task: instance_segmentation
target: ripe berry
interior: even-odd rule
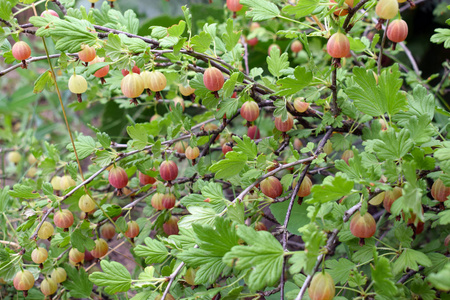
[[[415,225],[416,221],[417,215],[413,213],[411,213],[411,217],[407,220],[407,225],[412,226],[415,234],[419,234],[423,231],[424,227],[424,222],[423,222],[419,220],[417,223],[417,225]],[[423,212],[423,207],[422,209],[422,214]]]
[[[269,56],[270,54],[272,50],[272,49],[277,48],[281,54],[281,49],[279,45],[275,44],[271,44],[268,48],[268,52]]]
[[[36,157],[32,154],[30,153],[27,158],[28,163],[31,165],[35,164],[36,162],[37,164],[37,160]]]
[[[69,260],[75,263],[75,264],[79,263],[83,261],[85,257],[85,253],[81,252],[75,248],[72,248],[69,252]]]
[[[53,10],[49,9],[44,11],[43,11],[40,16],[41,17],[45,17],[47,15],[51,15],[55,17],[58,17],[59,19],[59,16],[57,12]]]
[[[300,150],[303,146],[303,145],[302,141],[298,138],[295,138],[293,142],[293,146],[295,150],[296,149],[297,151],[301,151]]]
[[[375,234],[376,230],[376,224],[375,220],[371,214],[367,212],[362,217],[359,211],[354,214],[354,215],[351,220],[350,225],[350,230],[352,234],[356,237],[361,238],[369,238],[373,236]]]
[[[18,152],[16,151],[12,151],[10,152],[9,152],[7,157],[10,162],[14,164],[18,164],[21,160],[22,159],[22,155]]]
[[[352,150],[347,150],[345,151],[344,151],[341,157],[341,159],[343,159],[348,165],[349,163],[349,159],[354,157],[354,154]]]
[[[112,239],[115,235],[116,232],[115,229],[114,225],[110,223],[107,223],[100,227],[100,233],[102,237],[103,238],[107,240]]]
[[[57,283],[54,279],[50,278],[45,278],[41,283],[40,291],[46,296],[49,296],[53,294],[57,291]]]
[[[177,178],[178,174],[178,168],[175,162],[171,161],[163,161],[160,166],[160,175],[163,180],[167,181],[171,181]]]
[[[446,187],[441,179],[437,179],[433,184],[431,190],[432,197],[436,200],[440,202],[445,202],[450,194],[450,187]]]
[[[143,185],[152,184],[156,182],[156,180],[155,178],[148,175],[144,174],[140,172],[139,173],[139,180],[141,185]]]
[[[402,189],[399,187],[393,187],[395,188],[391,191],[387,191],[385,192],[385,196],[383,201],[383,205],[386,211],[390,213],[391,213],[391,207],[395,200],[396,200],[402,196]]]
[[[306,112],[309,107],[309,103],[302,101],[304,99],[300,97],[295,99],[293,105],[296,110],[301,113]]]
[[[333,280],[330,274],[326,272],[320,272],[315,274],[308,289],[308,294],[311,300],[330,300],[334,298],[335,294],[335,285]]]
[[[249,122],[253,122],[254,121],[258,118],[260,113],[258,104],[254,101],[248,101],[244,103],[241,108],[240,113],[243,118]]]
[[[258,231],[267,231],[267,228],[265,224],[261,222],[256,222],[254,226],[255,230]]]
[[[157,100],[161,99],[160,93],[159,92],[163,90],[166,86],[167,82],[167,80],[164,74],[158,71],[153,71],[148,75],[149,79],[150,79],[148,83],[149,85],[149,89],[154,92],[156,92],[156,98]]]
[[[185,141],[179,141],[174,144],[174,150],[178,153],[182,154],[185,153],[187,146],[188,148],[188,143]]]
[[[203,80],[205,87],[209,90],[213,92],[217,92],[218,91],[223,87],[224,83],[224,78],[222,72],[218,69],[214,67],[210,67],[205,70]]]
[[[48,257],[48,253],[46,249],[41,247],[37,247],[39,248],[36,248],[32,251],[31,256],[32,261],[36,263],[36,264],[40,264],[44,262]]]
[[[180,92],[183,96],[188,96],[192,95],[195,91],[195,89],[191,88],[189,85],[186,87],[181,84],[179,84],[179,88]]]
[[[222,152],[225,156],[228,152],[232,151],[232,145],[231,147],[229,143],[225,143],[222,147]]]
[[[174,194],[170,193],[166,193],[168,194],[164,194],[161,201],[162,202],[162,206],[166,209],[170,209],[174,207],[176,202],[176,198]]]
[[[135,237],[139,234],[139,230],[140,230],[138,223],[135,221],[129,221],[127,224],[127,229],[124,233],[124,235],[131,239]]]
[[[387,36],[389,40],[396,43],[403,42],[406,38],[408,34],[408,26],[407,24],[404,20],[398,19],[391,21],[387,29]]]
[[[61,190],[61,177],[59,176],[54,176],[51,180],[51,182],[53,189],[57,191],[60,190]]]
[[[178,218],[174,216],[171,216],[163,225],[163,229],[165,233],[169,236],[172,235],[176,235],[179,233],[179,229],[177,224],[178,222]]]
[[[187,159],[193,160],[197,158],[199,156],[200,152],[198,147],[193,147],[188,146],[186,149],[185,154]]]
[[[95,48],[88,45],[83,45],[81,46],[82,50],[78,52],[78,56],[81,61],[85,62],[89,62],[93,61],[96,57],[96,50]]]
[[[109,73],[110,67],[111,66],[107,65],[98,70],[93,74],[94,76],[101,79],[102,84],[106,83],[105,82],[104,77]],[[96,56],[89,64],[92,65],[96,63],[103,62],[105,61],[105,58]]]
[[[21,291],[26,291],[32,288],[34,285],[35,280],[33,275],[30,271],[26,270],[24,270],[16,273],[13,282],[15,289]]]
[[[259,139],[260,137],[260,132],[259,128],[255,125],[253,125],[249,127],[247,131],[247,136],[251,138],[252,140]]]
[[[141,74],[141,72],[138,66],[136,65],[134,65],[132,69],[132,72],[137,74]],[[124,76],[128,75],[130,72],[126,69],[122,69],[121,72],[123,75]]]
[[[164,196],[165,195],[160,193],[156,193],[152,196],[151,200],[151,204],[154,209],[159,210],[164,210],[164,207],[162,203],[162,200]]]
[[[37,234],[39,238],[45,240],[45,239],[49,239],[53,234],[54,233],[54,229],[53,225],[49,222],[48,221],[44,221]]]
[[[348,56],[350,53],[350,44],[348,39],[346,35],[342,33],[338,32],[337,32],[330,37],[327,43],[327,51],[330,56],[334,58],[342,58]]]
[[[278,130],[282,132],[286,132],[292,129],[294,121],[292,116],[289,112],[288,114],[288,118],[287,120],[283,122],[281,117],[276,117],[275,120],[275,126]]]
[[[338,16],[344,16],[348,14],[348,9],[338,8],[336,8],[333,13]],[[353,7],[354,0],[345,0],[345,4],[351,8]],[[333,0],[329,1],[332,3],[336,3],[337,2]],[[332,7],[331,5],[330,7]]]
[[[94,249],[90,251],[90,252],[94,258],[100,258],[106,255],[108,251],[108,245],[106,241],[104,239],[100,238],[96,240],[95,241],[95,245]]]
[[[137,104],[136,98],[140,96],[144,90],[144,82],[142,78],[139,74],[134,73],[130,73],[123,78],[121,82],[121,88],[122,92],[126,97],[131,98],[133,103]]]
[[[66,270],[61,267],[57,267],[59,268],[54,269],[51,274],[51,278],[56,282],[59,283],[63,282],[67,279],[67,275]]]
[[[259,41],[257,37],[253,37],[255,38],[249,39],[247,40],[247,44],[251,46],[255,46],[257,45]]]
[[[108,178],[110,184],[114,187],[118,189],[121,189],[125,187],[128,183],[128,176],[126,172],[122,167],[116,166],[110,170]]]
[[[55,212],[54,217],[54,222],[57,227],[62,228],[68,228],[72,226],[74,222],[74,217],[71,211],[70,211],[66,209],[62,209],[64,210],[59,210]]]
[[[302,44],[299,40],[296,40],[292,42],[291,47],[291,51],[294,53],[298,53],[303,49],[303,45]]]
[[[23,41],[19,41],[14,44],[12,48],[12,54],[15,59],[18,60],[22,61],[22,68],[26,69],[27,67],[26,62],[25,60],[29,58],[31,55],[31,49],[29,45],[25,42]]]
[[[78,203],[79,207],[83,212],[88,213],[92,211],[96,208],[96,204],[94,200],[92,199],[90,195],[86,194],[82,196],[81,196]]]
[[[399,6],[397,0],[380,0],[377,4],[375,10],[376,13],[380,18],[388,20],[393,18],[397,15],[399,10]]]
[[[304,197],[308,196],[311,192],[312,183],[311,179],[307,176],[305,176],[303,181],[302,182],[298,191],[297,196],[302,197]],[[297,184],[298,180],[297,180],[293,182],[292,187],[294,189]]]
[[[85,78],[83,76],[74,74],[70,78],[68,84],[69,90],[73,93],[77,95],[78,102],[82,102],[81,94],[87,91],[87,82]]]
[[[280,196],[283,192],[283,188],[281,182],[276,178],[277,177],[271,176],[261,181],[260,186],[261,192],[265,195],[271,198],[276,198]]]
[[[60,187],[63,191],[71,187],[76,186],[76,182],[72,178],[70,175],[64,175],[66,176],[62,176],[60,180]]]
[[[243,6],[243,5],[239,3],[239,0],[227,0],[226,3],[229,10],[233,12],[237,12],[241,10]]]

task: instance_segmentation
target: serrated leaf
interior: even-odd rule
[[[392,270],[394,274],[397,274],[408,269],[414,270],[418,272],[419,264],[425,267],[428,267],[432,265],[431,260],[427,256],[427,255],[419,251],[411,249],[405,249],[402,253],[394,262]]]
[[[309,15],[315,10],[318,5],[320,1],[318,0],[300,0],[295,6],[291,5],[287,5],[281,10],[285,13],[290,14],[295,14],[295,18],[298,19]]]
[[[181,219],[178,224],[178,226],[183,228],[190,229],[194,223],[199,224],[207,224],[211,225],[214,224],[215,217],[217,216],[216,212],[212,209],[211,208],[195,206],[190,207],[186,209],[192,214],[187,216],[186,216]]]
[[[131,276],[127,269],[121,264],[115,261],[110,262],[103,260],[100,262],[103,272],[95,272],[90,275],[88,279],[98,286],[105,286],[105,292],[112,294],[119,292],[126,292],[130,289],[131,285]]]
[[[48,89],[55,84],[54,83],[53,77],[50,70],[48,70],[44,72],[35,80],[34,86],[33,93],[39,93],[43,91],[45,87],[46,88]]]
[[[146,264],[158,263],[162,263],[166,259],[168,255],[168,251],[162,242],[147,237],[144,241],[147,246],[139,245],[135,247],[134,251],[136,255],[141,257],[145,257]]]
[[[92,292],[93,287],[93,283],[89,281],[88,276],[84,268],[77,269],[67,265],[64,265],[64,269],[66,270],[68,280],[67,278],[62,284],[66,289],[70,291],[71,296],[77,298],[89,298]]]
[[[234,27],[233,25],[234,21],[232,19],[228,19],[227,22],[226,31],[227,32],[222,35],[222,40],[224,41],[225,45],[227,51],[231,51],[237,44],[238,43],[241,36],[241,31],[234,31]]]
[[[371,266],[371,270],[372,278],[374,282],[374,287],[377,294],[389,297],[394,297],[397,292],[397,288],[393,280],[393,276],[391,270],[390,264],[388,259],[384,257],[378,257],[374,266]]]
[[[133,140],[132,145],[138,149],[138,150],[142,150],[148,143],[148,135],[145,126],[141,124],[137,124],[134,126],[128,126],[127,128],[127,132],[129,135]]]
[[[76,148],[79,159],[81,160],[91,155],[97,148],[97,146],[95,140],[90,136],[80,135],[75,142],[75,148]],[[73,150],[73,146],[70,142],[66,147],[66,149],[72,152],[75,150]]]
[[[240,171],[244,168],[247,161],[247,156],[242,153],[238,153],[234,151],[231,151],[226,154],[226,158],[217,162],[208,169],[215,174],[215,178],[219,179],[222,178],[224,179],[229,178],[240,173]]]
[[[282,75],[281,71],[284,70],[289,67],[288,54],[286,53],[280,54],[280,49],[277,47],[272,47],[268,57],[266,59],[268,67],[269,70],[272,75],[278,78]]]
[[[340,258],[338,262],[338,260],[326,260],[325,264],[327,268],[327,272],[332,276],[336,284],[339,283],[343,284],[347,281],[350,274],[350,271],[354,269],[356,266],[356,264],[347,259],[343,258]]]
[[[281,85],[281,91],[277,92],[277,95],[285,96],[292,95],[307,87],[312,80],[313,76],[312,72],[307,70],[305,67],[297,66],[294,71],[294,78],[288,77],[278,80],[276,84]]]
[[[199,33],[201,34],[195,36],[191,38],[191,44],[194,50],[198,52],[202,53],[209,49],[210,45],[213,40],[212,36],[208,33],[204,31],[203,31]]]
[[[431,36],[430,41],[437,44],[444,43],[444,47],[446,48],[450,48],[450,29],[441,28],[437,28],[436,30],[435,28],[435,34]]]
[[[248,160],[252,160],[256,158],[257,156],[257,148],[256,143],[252,139],[247,136],[244,136],[242,140],[238,136],[233,136],[233,140],[235,141],[237,145],[233,147],[233,151],[237,152],[241,152],[245,154],[247,156]]]
[[[340,175],[336,175],[335,177],[330,176],[326,177],[321,185],[314,185],[311,190],[312,195],[312,199],[308,200],[308,203],[324,203],[337,200],[344,196],[348,195],[352,190],[354,186],[354,182],[346,179]]]
[[[399,132],[395,132],[394,128],[389,128],[388,130],[381,133],[380,135],[380,139],[374,141],[373,149],[377,155],[380,160],[385,160],[389,159],[396,160],[403,158],[410,150],[413,146],[413,142],[411,141],[409,132],[405,129],[403,129]]]
[[[274,4],[268,1],[264,0],[240,0],[240,4],[247,5],[251,9],[246,12],[246,16],[253,19],[253,21],[261,21],[271,19],[277,17],[280,13],[278,7]]]

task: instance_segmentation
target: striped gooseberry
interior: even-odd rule
[[[346,35],[340,32],[337,32],[332,35],[329,39],[327,43],[327,51],[330,56],[334,58],[342,58],[348,56],[350,53],[350,43]]]
[[[115,229],[114,225],[110,223],[105,223],[107,224],[102,225],[100,229],[100,233],[102,237],[103,238],[107,240],[108,240],[112,239],[115,235],[116,232]]]
[[[431,188],[431,194],[434,199],[440,202],[445,202],[450,194],[450,187],[445,186],[443,181],[441,179],[437,179],[433,184]]]
[[[13,283],[16,290],[22,291],[26,291],[30,289],[34,286],[35,280],[33,275],[30,271],[26,270],[22,270],[22,271],[17,272],[14,278]]]
[[[138,175],[141,186],[142,185],[152,184],[156,182],[156,180],[155,178],[140,172],[139,171],[139,175]]]
[[[79,263],[80,263],[84,260],[85,256],[85,254],[84,252],[80,252],[79,250],[75,248],[71,248],[69,252],[69,260],[76,264]]]
[[[31,55],[31,49],[29,45],[25,42],[23,41],[19,41],[14,44],[12,48],[12,54],[15,59],[18,60],[22,61],[22,68],[26,69],[27,65],[25,60],[28,59]]]
[[[58,267],[54,269],[51,274],[51,278],[56,282],[59,283],[64,282],[67,278],[67,274],[65,270],[61,267]]]
[[[311,300],[332,300],[335,295],[335,284],[332,277],[329,273],[322,271],[324,272],[319,272],[315,274],[308,289],[308,294]]]
[[[253,125],[249,127],[247,131],[247,136],[251,138],[252,140],[259,139],[260,137],[260,132],[259,128],[255,125]]]
[[[350,230],[352,234],[356,237],[363,239],[372,237],[375,234],[376,230],[376,224],[375,220],[371,214],[367,212],[362,216],[361,215],[359,211],[355,213],[350,222]]]
[[[162,200],[164,196],[164,194],[160,193],[156,193],[152,196],[151,200],[151,204],[154,209],[159,210],[163,210],[165,209],[163,205],[162,204]]]
[[[171,181],[177,178],[178,174],[178,167],[175,162],[171,161],[163,161],[160,166],[160,175],[163,180],[167,181]]]
[[[41,283],[40,291],[46,296],[49,296],[53,294],[57,291],[57,283],[54,279],[50,278],[45,278]]]
[[[260,188],[262,193],[267,196],[271,198],[276,198],[280,196],[283,192],[283,188],[281,183],[278,178],[277,178],[273,176],[269,176],[260,183]]]
[[[128,237],[128,238],[132,238],[136,237],[139,233],[140,229],[138,223],[135,221],[129,221],[127,224],[127,229],[124,233],[124,235]]]
[[[302,182],[298,191],[297,196],[301,197],[305,197],[309,195],[311,193],[312,183],[311,179],[307,176],[305,176]],[[297,184],[298,180],[297,180],[293,182],[292,187],[294,189]]]
[[[68,209],[65,209],[61,210],[57,210],[54,215],[54,222],[57,227],[66,229],[72,226],[74,222],[74,217],[71,211],[67,210]]]
[[[68,85],[69,89],[72,93],[76,94],[78,102],[82,102],[81,94],[87,91],[87,82],[85,78],[81,75],[73,74],[69,79]]]
[[[301,113],[302,113],[308,110],[309,106],[309,103],[302,101],[305,99],[303,98],[299,97],[294,100],[293,105],[296,110],[297,111]]]
[[[141,72],[138,66],[136,65],[134,65],[131,71],[134,73],[139,74],[141,74]],[[121,72],[123,76],[125,76],[129,74],[130,73],[129,70],[125,69],[122,69]]]
[[[195,91],[195,89],[191,87],[190,88],[189,82],[187,86],[182,85],[184,84],[179,84],[179,88],[180,92],[183,96],[188,96],[192,95]]]
[[[57,190],[61,190],[61,176],[54,176],[51,180],[51,184],[54,190],[59,191]]]
[[[118,166],[115,166],[110,170],[108,178],[110,184],[114,187],[118,189],[121,189],[125,187],[128,183],[128,176],[126,172],[122,167]]]
[[[53,225],[49,222],[48,221],[44,221],[39,229],[37,234],[39,238],[45,240],[45,239],[49,239],[53,234],[54,233],[54,229]]]
[[[161,201],[162,205],[165,209],[170,209],[174,207],[176,202],[176,198],[174,194],[170,193],[165,193],[167,194],[164,194]]]
[[[286,121],[282,121],[282,116],[276,117],[274,122],[277,129],[282,132],[286,132],[292,129],[293,125],[294,122],[293,117],[289,112],[288,114],[288,118]]]
[[[81,48],[82,50],[78,52],[78,56],[81,61],[85,62],[89,62],[93,61],[96,57],[96,51],[95,47],[87,45],[82,45]]]
[[[399,10],[399,6],[397,0],[380,0],[377,4],[375,10],[376,13],[380,18],[388,20],[393,18],[397,15]]]
[[[389,40],[396,43],[403,42],[406,38],[408,34],[408,27],[407,23],[403,20],[399,19],[397,19],[390,22],[387,29],[387,36]]]
[[[253,122],[254,121],[259,117],[260,112],[258,104],[254,101],[248,101],[244,103],[241,108],[240,113],[243,118],[249,122]]]
[[[79,207],[83,212],[88,213],[92,211],[96,208],[96,204],[94,200],[92,199],[90,195],[86,194],[80,197],[78,205],[79,205]]]
[[[131,102],[137,104],[137,102],[136,98],[140,96],[144,90],[144,82],[142,78],[139,74],[134,73],[130,73],[123,78],[121,82],[121,89],[123,94],[127,97],[132,99]]]
[[[207,89],[213,92],[216,92],[223,88],[224,82],[224,77],[221,71],[218,69],[214,67],[210,67],[205,70],[204,74],[203,79],[204,84]]]
[[[31,258],[34,263],[39,264],[43,263],[48,257],[48,253],[46,249],[42,247],[38,247],[33,250],[31,254]]]
[[[185,110],[185,106],[184,99],[182,97],[178,96],[177,96],[172,99],[173,103],[174,108],[175,107],[178,106],[178,103],[181,107],[183,112]],[[169,107],[170,111],[172,111],[172,107]]]
[[[391,209],[392,205],[396,200],[402,196],[402,189],[399,187],[393,187],[395,188],[391,191],[386,191],[385,194],[383,201],[383,205],[386,211],[390,213],[391,213]]]
[[[107,65],[98,70],[93,74],[94,76],[101,79],[101,83],[104,84],[106,81],[104,79],[105,76],[109,73],[110,67],[111,66]],[[106,58],[97,56],[88,64],[91,65],[98,63],[102,63],[106,60],[104,59]]]
[[[108,245],[106,241],[104,239],[100,238],[96,240],[95,241],[95,245],[94,249],[90,251],[91,255],[95,258],[100,258],[106,255],[108,251]]]
[[[195,146],[195,147],[188,146],[185,151],[186,158],[193,160],[197,158],[200,154],[199,148]]]
[[[59,19],[59,16],[57,12],[51,9],[46,9],[48,10],[43,11],[40,16],[41,17],[45,17],[47,15],[51,15],[55,17],[58,17]]]
[[[179,141],[174,144],[174,149],[177,153],[181,154],[185,153],[187,146],[188,148],[188,143],[185,141]]]
[[[354,152],[351,150],[345,150],[342,155],[341,158],[342,159],[348,164],[349,164],[349,159],[354,157]]]
[[[60,182],[60,187],[63,191],[71,187],[76,186],[76,182],[72,178],[70,175],[65,175],[61,177]]]
[[[172,235],[176,235],[179,233],[179,229],[177,224],[178,222],[178,218],[174,216],[171,216],[163,225],[163,229],[165,233],[169,236]]]

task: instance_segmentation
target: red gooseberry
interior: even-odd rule
[[[90,251],[90,252],[94,258],[100,258],[106,255],[108,251],[108,245],[106,241],[104,239],[100,238],[96,240],[95,241],[95,245],[94,249]]]
[[[232,151],[232,145],[231,147],[229,143],[225,143],[222,147],[222,152],[225,156],[228,152]]]
[[[213,92],[217,92],[218,91],[223,87],[224,83],[224,77],[221,71],[218,69],[214,67],[210,67],[205,70],[203,80],[205,87],[209,90]]]
[[[14,58],[18,60],[23,61],[27,59],[31,56],[31,49],[29,45],[25,42],[23,41],[19,41],[14,44],[12,48],[12,54]]]
[[[297,196],[301,197],[305,197],[309,195],[311,192],[312,183],[311,179],[307,176],[305,176],[302,182],[298,191]],[[293,182],[292,187],[294,189],[297,184],[298,180],[297,180]]]
[[[153,184],[157,181],[156,180],[155,178],[140,172],[139,171],[139,176],[138,174],[139,180],[141,185]]]
[[[239,0],[227,0],[226,2],[227,6],[230,11],[235,12],[240,11],[242,9],[243,5],[239,3]]]
[[[115,235],[116,232],[115,229],[114,225],[110,223],[105,223],[107,224],[102,225],[100,229],[100,233],[102,237],[103,238],[107,240],[112,239]]]
[[[335,295],[335,285],[333,279],[329,273],[322,271],[324,272],[319,272],[315,274],[308,289],[308,294],[311,300],[332,300]]]
[[[160,166],[160,175],[163,180],[167,181],[171,181],[177,178],[178,174],[178,167],[175,162],[171,161],[163,161]]]
[[[178,218],[174,216],[171,216],[163,225],[163,229],[165,233],[169,236],[172,235],[176,235],[179,233],[179,229],[177,224],[178,222]]]
[[[253,122],[254,121],[258,118],[260,113],[258,104],[254,101],[248,101],[244,103],[241,108],[240,113],[243,118],[249,122]]]
[[[259,128],[255,125],[253,125],[249,127],[247,131],[247,136],[251,138],[252,140],[259,139],[260,137],[260,132]]]
[[[193,160],[197,158],[200,154],[199,148],[197,147],[192,147],[188,146],[186,149],[185,154],[187,159]]]
[[[359,211],[355,213],[350,222],[350,230],[352,234],[356,237],[361,238],[369,238],[373,236],[375,234],[376,230],[376,224],[375,220],[371,214],[367,212],[362,216],[361,215]]]
[[[128,183],[128,176],[126,172],[122,167],[116,166],[110,170],[108,178],[110,184],[114,187],[118,189],[121,189],[125,187]]]
[[[85,62],[89,62],[93,61],[96,57],[96,52],[95,48],[88,45],[83,45],[81,46],[82,50],[78,52],[78,56],[81,61]]]
[[[70,211],[66,209],[62,209],[64,210],[59,210],[55,212],[54,217],[54,222],[57,227],[62,228],[68,228],[72,226],[74,222],[74,217],[71,211]]]
[[[402,189],[399,187],[393,187],[395,188],[391,191],[386,191],[385,194],[383,201],[383,205],[386,211],[390,213],[391,213],[391,207],[394,202],[399,198],[402,196]]]
[[[151,204],[154,209],[159,210],[164,210],[164,206],[162,204],[162,199],[164,195],[165,194],[160,193],[156,193],[152,196],[151,200]]]
[[[176,198],[174,194],[170,193],[166,193],[168,194],[164,194],[161,201],[162,202],[162,206],[166,209],[170,209],[174,207],[176,202]]]
[[[440,202],[445,202],[450,194],[450,187],[445,186],[443,181],[441,179],[437,179],[433,184],[431,188],[431,194],[434,199]]]
[[[277,178],[273,176],[269,176],[260,183],[260,188],[262,193],[267,196],[271,198],[276,198],[280,196],[283,192],[283,188],[281,183],[278,178]]]
[[[408,34],[408,26],[407,24],[404,20],[398,19],[391,21],[388,26],[387,31],[387,36],[389,40],[396,43],[403,42],[406,38]]]
[[[292,129],[293,125],[294,122],[293,117],[289,112],[288,114],[288,118],[286,121],[282,121],[282,116],[276,117],[274,122],[277,129],[282,132],[286,132]]]
[[[309,107],[309,103],[303,101],[303,98],[299,98],[301,97],[295,99],[293,105],[296,110],[297,111],[301,113],[306,112]]]
[[[298,53],[303,49],[303,45],[302,44],[299,40],[296,40],[292,42],[291,47],[291,51],[294,53]]]
[[[43,17],[45,17],[47,15],[51,15],[55,17],[58,17],[59,19],[59,16],[57,12],[51,9],[49,9],[44,11],[43,11],[40,16]]]
[[[32,288],[34,285],[35,280],[33,275],[30,271],[26,270],[22,270],[22,271],[17,272],[14,278],[13,283],[16,290],[22,291],[26,291]]]
[[[127,229],[124,233],[124,235],[128,237],[128,238],[132,238],[136,237],[139,233],[140,229],[139,226],[136,221],[129,221],[127,224]]]
[[[348,56],[350,53],[350,43],[346,35],[342,33],[338,32],[337,32],[330,37],[327,43],[327,51],[330,56],[334,58],[342,58]]]

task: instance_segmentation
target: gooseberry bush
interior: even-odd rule
[[[69,0],[0,0],[0,51],[1,57],[0,138],[1,178],[0,203],[0,293],[2,299],[228,299],[450,299],[450,144],[447,140],[449,119],[445,98],[450,90],[450,63],[442,62],[442,72],[424,79],[408,43],[416,38],[411,35],[411,20],[401,18],[412,9],[420,9],[424,1],[370,0],[270,0],[211,0],[179,7],[180,18],[164,17],[143,24],[135,11],[123,9],[126,1],[96,2],[88,8]],[[420,42],[444,50],[450,47],[450,28],[438,28],[430,40]],[[447,7],[440,5],[435,11],[448,16]]]

